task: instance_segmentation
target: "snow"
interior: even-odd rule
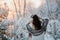
[[[13,31],[11,31],[11,36],[13,32],[13,35],[14,35],[14,33],[16,34],[15,37],[14,36],[11,37],[10,40],[60,40],[60,13],[59,13],[59,10],[57,11],[57,8],[59,8],[57,2],[55,0],[48,0],[48,5],[47,5],[47,0],[46,3],[44,3],[45,4],[37,8],[31,8],[29,5],[27,6],[26,10],[27,12],[26,12],[26,16],[24,17],[19,16],[19,19],[14,20],[13,24],[12,25],[14,25],[14,30]],[[32,35],[32,38],[29,37],[29,31],[27,30],[26,25],[27,23],[30,22],[32,19],[31,19],[31,15],[37,14],[39,17],[42,17],[43,19],[47,18],[47,19],[49,19],[49,22],[47,26],[47,30],[46,30],[46,33],[44,33],[38,36],[34,36]],[[2,22],[3,25],[9,25],[11,23],[9,20],[5,20]],[[23,37],[21,38],[21,36],[20,37],[21,33],[24,34],[22,35]],[[8,32],[10,32],[9,29],[8,29]],[[56,14],[59,16],[56,16]],[[18,35],[18,38],[17,38]],[[50,11],[48,12],[48,11]],[[54,1],[54,2],[53,1]],[[48,8],[49,8],[49,9]],[[50,13],[49,12],[50,12]],[[8,28],[8,27],[7,28]]]

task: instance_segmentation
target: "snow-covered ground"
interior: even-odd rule
[[[56,0],[44,0],[42,1],[42,5],[39,6],[39,7],[36,8],[34,7],[33,9],[30,3],[30,5],[29,4],[26,6],[26,14],[25,17],[23,17],[19,15],[18,17],[16,16],[17,19],[14,20],[14,18],[13,17],[10,17],[12,19],[12,21],[9,21],[9,20],[5,20],[2,22],[3,25],[9,25],[9,24],[12,25],[13,29],[9,29],[9,27],[11,28],[10,26],[8,27],[8,26],[7,27],[8,28],[7,31],[12,35],[9,37],[10,38],[10,40],[60,40],[60,7],[59,7],[59,3],[58,3],[59,1],[56,1]],[[29,37],[29,31],[27,30],[26,25],[29,22],[32,20],[31,15],[37,14],[40,17],[44,19],[46,18],[49,19],[49,22],[47,26],[47,30],[46,30],[46,33],[44,33],[38,36],[34,36],[32,35],[32,37]],[[12,14],[12,16],[17,14]],[[11,24],[11,22],[13,23]],[[43,2],[44,1],[44,3]],[[18,18],[18,17],[20,17]],[[21,36],[23,36],[21,37]],[[34,1],[34,0],[33,0]],[[10,4],[9,5],[10,5]],[[11,4],[12,5],[12,4]],[[33,5],[33,4],[32,4]],[[36,6],[36,5],[35,6]],[[18,13],[17,13],[18,14]],[[15,17],[15,16],[14,16]],[[9,18],[9,17],[8,17]],[[14,21],[13,21],[14,20]]]

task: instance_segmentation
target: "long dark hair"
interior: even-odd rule
[[[36,31],[37,30],[38,30],[42,28],[41,23],[41,21],[40,21],[38,16],[36,15],[34,15],[32,16],[33,20],[32,24],[34,25]]]

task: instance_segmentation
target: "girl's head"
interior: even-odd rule
[[[34,19],[32,20],[39,20],[39,17],[36,15],[34,15],[30,16]]]

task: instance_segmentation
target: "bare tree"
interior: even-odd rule
[[[23,16],[25,16],[26,12],[26,0],[24,0],[24,12]]]

